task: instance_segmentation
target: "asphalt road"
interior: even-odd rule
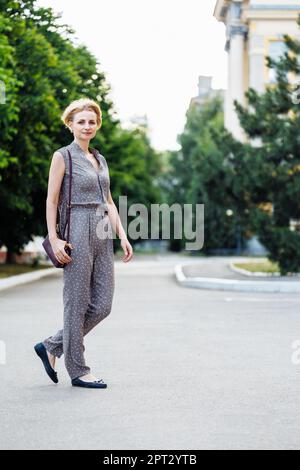
[[[60,383],[55,385],[48,378],[32,348],[35,343],[56,332],[62,326],[62,273],[35,282],[0,292],[0,339],[6,347],[6,364],[0,365],[0,396],[1,400],[0,421],[0,449],[262,449],[300,449],[300,365],[292,362],[293,342],[300,339],[300,297],[296,294],[256,294],[201,290],[181,287],[177,284],[173,271],[174,265],[181,259],[175,256],[164,258],[156,257],[132,261],[126,264],[116,260],[116,288],[112,313],[85,338],[87,362],[93,372],[108,383],[108,389],[90,390],[72,387],[62,359],[56,362]]]

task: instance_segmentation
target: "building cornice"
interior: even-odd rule
[[[292,20],[296,21],[300,12],[300,1],[298,5],[270,4],[252,4],[245,8],[243,15],[244,20],[248,21],[249,20]]]
[[[243,16],[245,20],[252,19],[281,19],[296,20],[300,11],[300,0],[298,5],[274,4],[251,4],[247,6],[245,5],[243,9]],[[226,16],[232,0],[217,0],[214,10],[213,16],[219,21],[226,23]]]
[[[300,9],[300,1],[298,5],[274,4],[253,4],[249,5],[248,10],[292,10],[299,11]]]

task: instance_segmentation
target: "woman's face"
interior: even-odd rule
[[[73,118],[73,122],[70,123],[70,127],[74,133],[74,137],[80,140],[89,140],[94,137],[97,131],[97,117],[95,111],[88,111],[84,110],[75,114]]]

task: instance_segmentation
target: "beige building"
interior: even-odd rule
[[[300,29],[297,23],[297,19],[300,12],[300,0],[217,0],[214,13],[217,20],[223,22],[226,27],[226,43],[225,48],[228,53],[228,71],[227,88],[225,96],[225,126],[238,140],[245,141],[246,137],[240,126],[232,101],[236,100],[245,105],[245,93],[250,86],[260,92],[264,92],[266,86],[276,82],[276,77],[273,70],[268,68],[266,64],[266,55],[276,59],[284,52],[285,46],[282,35],[287,34],[294,38],[300,39]]]

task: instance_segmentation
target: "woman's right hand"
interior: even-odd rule
[[[69,246],[73,250],[73,246],[65,241],[58,238],[57,238],[53,240],[50,240],[51,246],[56,258],[59,262],[63,264],[67,264],[72,261],[72,259],[66,252],[64,248],[65,246]]]

